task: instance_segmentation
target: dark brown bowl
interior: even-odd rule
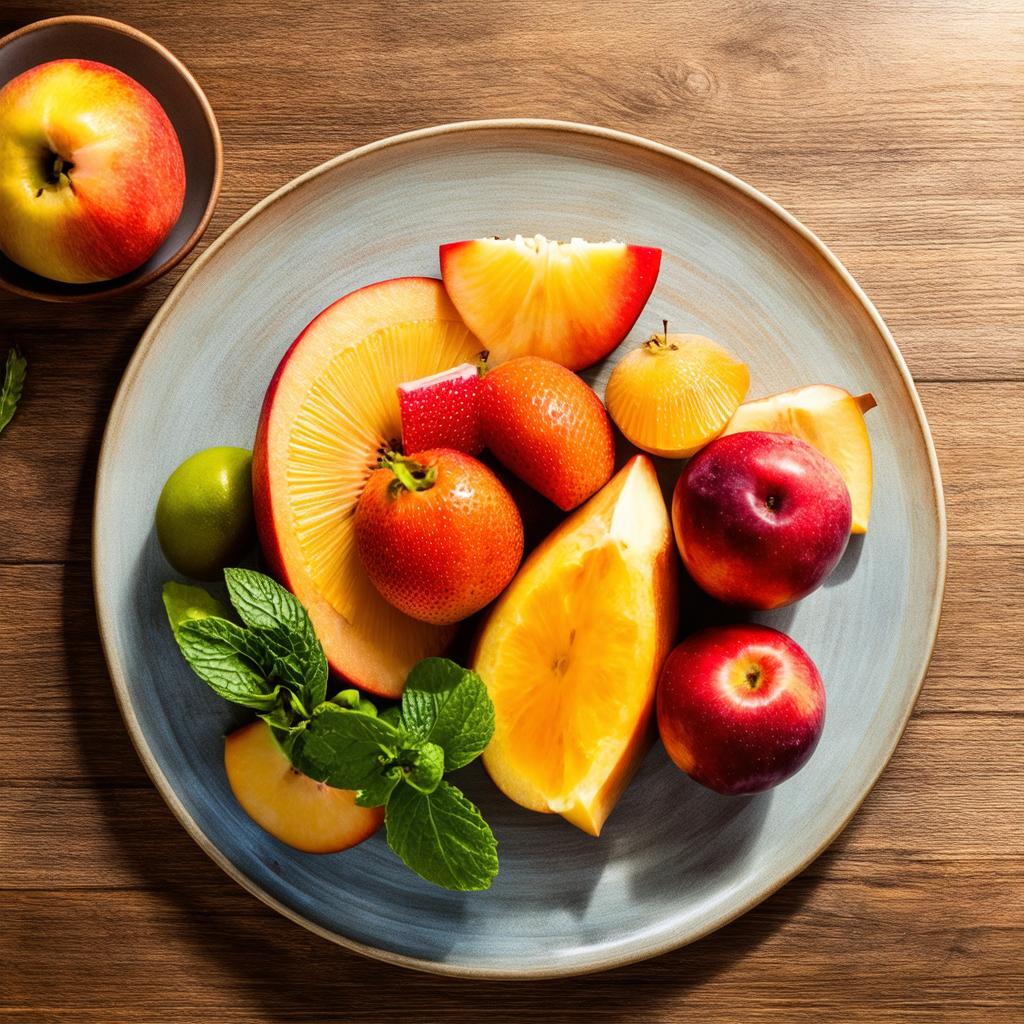
[[[24,71],[44,62],[65,58],[91,59],[117,68],[145,86],[162,105],[179,137],[186,169],[186,192],[182,213],[166,239],[148,261],[128,274],[111,280],[82,285],[59,283],[26,270],[0,254],[0,287],[24,296],[54,302],[79,302],[112,296],[147,285],[179,263],[200,239],[212,216],[220,190],[223,156],[218,124],[205,94],[182,63],[162,45],[132,27],[108,19],[84,16],[66,16],[35,22],[0,39],[0,87]]]

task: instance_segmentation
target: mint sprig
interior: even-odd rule
[[[396,854],[422,878],[453,890],[488,889],[498,870],[496,838],[476,807],[443,775],[468,764],[484,750],[494,731],[494,708],[479,676],[442,657],[423,660],[409,674],[401,705],[382,711],[352,688],[342,690],[326,701],[328,664],[302,603],[270,578],[249,570],[225,570],[229,598],[243,624],[231,621],[225,608],[202,589],[171,582],[164,585],[164,602],[178,646],[197,675],[222,697],[257,711],[270,726],[296,770],[330,786],[356,791],[358,805],[384,808],[387,841]]]
[[[6,360],[3,380],[0,384],[0,433],[4,430],[13,417],[21,398],[27,373],[27,362],[17,349],[12,348],[8,352]]]

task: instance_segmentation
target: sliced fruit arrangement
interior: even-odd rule
[[[711,339],[691,334],[668,334],[667,323],[663,334],[655,334],[616,365],[607,383],[606,402],[611,418],[630,442],[648,453],[671,458],[689,457],[721,432],[742,401],[749,386],[749,371],[745,364]]]
[[[864,414],[877,405],[871,394],[856,396],[834,385],[817,384],[794,389],[740,405],[726,426],[723,435],[746,431],[765,431],[792,435],[810,444],[837,466],[848,488],[852,502],[852,532],[859,535],[866,532],[870,515],[872,491],[872,452]]]
[[[714,340],[664,329],[621,360],[607,381],[606,407],[576,372],[607,355],[630,330],[657,280],[661,251],[619,243],[551,242],[540,236],[453,242],[439,250],[444,281],[410,277],[381,282],[344,296],[314,319],[284,355],[265,396],[252,457],[252,508],[248,504],[249,452],[214,448],[189,459],[171,476],[157,505],[158,536],[171,564],[187,574],[211,577],[237,554],[253,517],[266,559],[284,586],[257,572],[227,568],[223,573],[237,617],[203,590],[168,582],[163,597],[178,646],[196,674],[220,695],[255,712],[259,720],[228,736],[224,749],[227,778],[241,806],[262,828],[300,850],[345,850],[385,824],[388,846],[428,881],[457,890],[485,889],[498,871],[496,840],[475,806],[443,776],[480,756],[493,781],[512,800],[598,835],[659,727],[668,755],[698,782],[725,793],[757,792],[787,779],[809,759],[823,728],[824,688],[811,658],[786,635],[753,624],[719,627],[688,638],[668,656],[678,628],[677,549],[692,578],[712,599],[767,610],[801,599],[823,583],[842,557],[851,533],[867,529],[872,489],[871,449],[863,415],[875,402],[830,385],[811,385],[741,405],[749,387],[749,368]],[[609,413],[631,445],[653,455],[690,460],[677,478],[670,516],[651,459],[635,454],[614,477],[615,443]],[[468,670],[436,656],[451,641],[457,624],[487,607]],[[329,669],[369,692],[402,701],[382,712],[352,688],[328,696]],[[524,563],[524,509],[539,543]]]
[[[465,453],[443,448],[405,456],[389,452],[381,458],[381,468],[372,472],[355,509],[354,526],[358,555],[371,581],[387,602],[416,619],[441,625],[459,622],[491,602],[513,578],[522,556],[524,541],[522,519],[511,496],[491,470]]]
[[[265,830],[288,845],[308,853],[330,853],[347,849],[363,841],[379,829],[384,819],[383,807],[368,808],[357,805],[355,791],[332,787],[300,773],[293,766],[268,725],[262,721],[256,721],[230,734],[225,741],[225,769],[233,794],[247,814]]]
[[[589,834],[597,835],[650,744],[652,705],[659,671],[675,635],[677,623],[676,563],[665,505],[652,464],[645,456],[635,456],[601,491],[560,525],[532,554],[492,610],[480,635],[471,664],[486,684],[495,708],[495,734],[484,754],[484,764],[495,783],[510,798],[531,810],[559,814]]]
[[[514,239],[487,238],[449,243],[440,247],[440,264],[445,287],[461,316],[497,364],[518,356],[538,355],[577,371],[602,359],[623,340],[639,316],[654,287],[660,267],[661,250],[613,241],[592,244],[576,237],[568,242],[550,241],[540,234],[529,238],[517,235]]]
[[[391,447],[401,431],[397,386],[472,360],[480,347],[455,310],[437,279],[403,278],[372,284],[337,301],[312,321],[284,356],[269,386],[260,418],[254,450],[253,479],[257,525],[264,553],[274,572],[308,609],[333,670],[372,693],[397,697],[413,664],[424,657],[442,652],[453,631],[413,620],[384,600],[365,574],[354,544],[353,510],[383,447]]]
[[[480,410],[482,436],[491,452],[508,469],[565,511],[577,507],[611,478],[614,462],[614,442],[608,418],[598,396],[580,377],[551,360],[528,356],[512,360],[486,373],[481,385]]]
[[[451,369],[414,381],[400,384],[398,388],[403,449],[406,454],[437,448],[450,448],[476,456],[484,447],[479,422],[478,397],[480,382],[480,366],[464,363]]]

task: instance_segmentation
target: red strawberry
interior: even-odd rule
[[[523,527],[516,504],[492,471],[464,453],[442,448],[425,451],[410,457],[390,453],[382,457],[380,468],[372,472],[355,509],[354,530],[357,549],[369,579],[387,601],[412,618],[437,624],[450,624],[465,618],[490,602],[505,588],[517,570],[523,551]]]
[[[514,359],[488,372],[481,382],[480,419],[484,441],[501,463],[563,510],[575,508],[604,485],[613,474],[614,444],[610,423],[601,401],[589,386],[573,372],[550,360],[528,356]]]
[[[403,448],[408,453],[444,447],[475,455],[485,447],[480,436],[477,404],[480,380],[478,368],[467,362],[448,370],[400,385],[397,390],[401,415]]]

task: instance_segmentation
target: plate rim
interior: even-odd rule
[[[233,880],[276,912],[323,938],[369,958],[431,974],[465,978],[501,980],[530,980],[585,975],[654,958],[706,937],[751,910],[792,880],[823,853],[848,826],[887,766],[909,722],[931,662],[938,631],[947,572],[947,525],[940,470],[928,421],[908,367],[892,335],[872,301],[825,243],[777,202],[733,174],[691,154],[635,134],[579,122],[534,118],[494,118],[446,123],[395,134],[339,154],[292,179],[252,206],[228,227],[198,256],[171,290],[147,326],[122,376],[105,425],[96,473],[91,550],[93,590],[101,644],[118,706],[137,754],[160,795],[191,838]],[[902,720],[892,723],[884,756],[847,815],[816,849],[779,879],[757,889],[735,911],[686,937],[670,936],[649,945],[640,944],[582,965],[566,964],[524,969],[433,961],[368,945],[320,926],[270,895],[232,863],[200,828],[185,808],[149,747],[135,712],[107,623],[115,620],[112,606],[100,586],[100,507],[105,478],[118,444],[126,403],[159,330],[205,263],[259,214],[306,182],[364,156],[423,139],[459,133],[492,130],[546,132],[582,135],[627,145],[682,162],[715,178],[761,205],[811,245],[823,257],[862,306],[884,342],[912,406],[928,458],[938,539],[938,570],[928,613],[929,641]]]

